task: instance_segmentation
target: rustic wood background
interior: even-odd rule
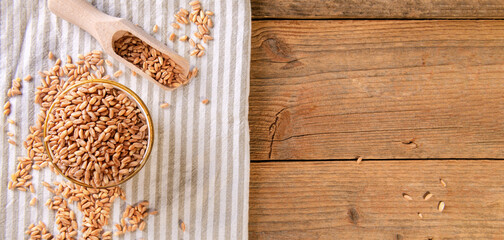
[[[484,1],[470,0],[441,1],[421,0],[335,0],[331,1],[317,0],[252,0],[253,21],[250,101],[251,161],[249,238],[255,239],[504,239],[504,110],[504,20],[504,1],[488,0]],[[438,201],[445,201],[446,207],[442,213],[437,210]],[[421,196],[429,190],[434,196],[425,202]],[[404,192],[413,197],[412,202],[402,198]],[[443,187],[438,179],[445,179],[447,186]],[[359,156],[364,158],[359,165],[355,160]]]

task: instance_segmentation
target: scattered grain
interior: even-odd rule
[[[446,182],[442,179],[440,178],[439,180],[441,184],[443,187],[447,187],[447,186]]]
[[[159,106],[162,108],[167,108],[171,105],[168,103],[163,103]]]
[[[206,11],[205,14],[211,16],[213,16],[215,14],[211,11]]]
[[[421,220],[423,217],[422,213],[418,212],[418,216]]]
[[[205,49],[203,45],[198,43],[197,45],[196,45],[198,49],[202,50],[206,50]]]
[[[39,221],[37,225],[33,224],[32,224],[29,226],[27,231],[25,231],[25,234],[28,235],[30,240],[43,239],[53,239],[53,236],[49,231],[46,226],[43,222]]]
[[[203,101],[202,99],[202,104],[206,104],[205,105],[209,103],[209,100],[208,99],[204,99]]]
[[[37,200],[38,199],[34,197],[34,199],[33,197],[29,203],[30,206],[34,206],[36,204]]]
[[[159,29],[158,25],[156,24],[155,24],[152,31],[154,32],[152,33],[157,33]]]
[[[181,37],[180,36],[179,41],[187,41],[188,40],[188,36],[186,35],[185,35]]]
[[[195,40],[189,39],[189,42],[191,47],[195,47],[196,45],[197,44],[193,41]]]
[[[48,58],[51,60],[55,59],[54,58],[54,54],[50,51],[48,54]]]
[[[201,57],[206,53],[204,52],[206,51],[202,50],[198,52],[197,57]]]
[[[423,195],[423,199],[426,200],[428,200],[434,195],[428,191]]]
[[[180,228],[184,233],[186,228],[186,227],[184,222],[181,220],[179,220],[180,224],[179,223]]]
[[[10,139],[8,139],[8,143],[12,145],[16,146],[16,142],[14,140]]]
[[[175,33],[171,33],[169,37],[170,42],[171,41],[175,41],[174,40],[176,37]]]
[[[115,76],[116,78],[121,76],[123,72],[121,71],[123,70],[119,70],[117,71],[113,74],[114,78]]]
[[[190,76],[195,77],[196,77],[198,73],[198,69],[199,68],[195,67],[192,69],[192,73],[191,71],[192,75]]]
[[[414,199],[409,195],[405,193],[402,194],[402,195],[405,200],[410,201]]]
[[[14,135],[15,134],[11,132],[7,132],[7,134],[9,137],[13,137]]]
[[[180,25],[179,25],[176,23],[172,23],[171,26],[175,29],[180,29]]]
[[[438,210],[439,212],[443,212],[443,211],[445,207],[445,203],[442,201],[441,200],[438,204]]]
[[[32,80],[32,76],[30,74],[28,75],[22,80],[27,81],[31,81]]]
[[[114,235],[118,236],[123,234],[127,232],[132,232],[138,230],[142,231],[145,229],[146,225],[145,219],[149,214],[152,215],[152,212],[148,213],[148,208],[149,202],[143,201],[133,206],[129,204],[124,211],[121,219],[120,224],[116,224],[116,228],[122,230],[117,231]]]
[[[357,164],[360,164],[362,162],[363,158],[364,157],[360,156],[357,158]]]
[[[9,119],[6,121],[10,124],[15,125],[16,123],[13,119]]]

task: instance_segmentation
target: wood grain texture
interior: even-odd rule
[[[408,19],[437,19],[441,18],[445,19],[462,18],[504,18],[504,1],[500,0],[438,0],[434,1],[430,0],[333,0],[329,1],[325,0],[251,0],[252,14],[254,19],[274,18],[291,19],[318,19],[322,18],[327,19],[349,18],[370,19],[389,19],[393,18]]]
[[[504,161],[450,161],[446,160],[398,161],[364,161],[360,164],[350,161],[318,162],[299,162],[251,163],[249,239],[447,239],[501,239],[504,235],[504,181],[503,177]],[[441,213],[437,210],[437,203],[443,200],[446,204],[445,210]],[[425,202],[422,197],[426,191],[430,191],[434,196]],[[414,200],[406,201],[402,196],[403,192],[409,194]],[[446,189],[438,182],[441,177],[447,184]],[[423,219],[418,218],[418,212],[422,213]]]
[[[282,21],[253,21],[250,106],[251,160],[318,159],[350,159],[360,156],[371,159],[468,158],[504,158],[504,21],[397,21],[393,20],[373,21],[295,21],[286,20]]]

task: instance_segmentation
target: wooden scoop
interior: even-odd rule
[[[48,8],[56,15],[71,23],[75,24],[89,33],[100,43],[106,53],[113,57],[131,69],[145,78],[157,84],[166,90],[172,90],[175,88],[170,88],[160,83],[145,73],[139,68],[115,53],[113,45],[116,40],[124,36],[129,32],[160,52],[167,55],[177,64],[183,69],[182,74],[187,75],[189,71],[189,63],[186,59],[182,57],[137,26],[125,19],[110,16],[101,12],[84,0],[48,0]]]

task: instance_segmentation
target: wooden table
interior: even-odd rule
[[[252,0],[253,19],[250,104],[251,160],[249,238],[254,239],[504,239],[504,117],[504,20],[504,1],[490,0],[349,0]],[[440,200],[447,204],[443,212],[437,211]],[[422,200],[427,190],[434,195],[428,200]],[[408,194],[413,200],[404,199],[403,194]],[[356,160],[359,156],[364,158],[359,165]],[[440,178],[446,182],[446,188],[440,182]]]

